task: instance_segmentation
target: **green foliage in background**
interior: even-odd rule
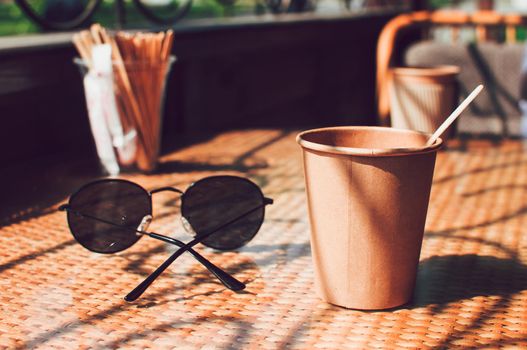
[[[29,20],[25,17],[21,10],[13,3],[6,3],[0,2],[0,35],[12,35],[16,34],[25,33],[37,32],[38,28]]]
[[[184,19],[201,18],[211,18],[255,13],[256,11],[261,12],[261,6],[258,6],[258,0],[238,0],[232,5],[225,6],[214,0],[193,0],[192,7]],[[0,36],[20,34],[35,33],[40,32],[39,27],[32,22],[18,7],[13,1],[4,1],[0,0]],[[98,22],[107,27],[112,28],[117,27],[116,18],[116,12],[114,0],[104,0],[92,18],[92,22]],[[148,28],[156,25],[147,20],[135,7],[131,0],[125,1],[126,22],[125,28]],[[177,8],[177,2],[176,1],[166,6],[160,6],[159,9],[151,8],[158,13],[170,13]],[[43,13],[46,4],[46,0],[32,0],[30,3],[38,13]]]
[[[451,4],[451,1],[447,0],[429,0],[428,3],[428,7],[432,9],[436,9],[447,6]]]

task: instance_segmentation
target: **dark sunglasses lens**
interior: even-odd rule
[[[253,238],[261,226],[264,216],[263,195],[258,186],[246,179],[232,176],[220,176],[206,178],[197,182],[184,193],[182,204],[182,216],[187,220],[198,235],[216,229],[248,212],[250,213],[208,237],[201,242],[207,246],[221,250],[229,250],[238,248],[244,245]],[[250,211],[260,206],[258,210]]]
[[[72,211],[68,213],[68,220],[71,232],[77,241],[86,248],[92,251],[100,253],[114,253],[131,247],[141,236],[134,231],[141,223],[144,217],[151,214],[151,202],[148,193],[141,187],[132,183],[120,180],[105,180],[87,185],[71,197],[69,205]],[[78,216],[75,212],[82,214]]]

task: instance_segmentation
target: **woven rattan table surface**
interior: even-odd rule
[[[237,293],[227,290],[190,256],[184,255],[172,265],[136,303],[126,303],[122,298],[162,262],[175,248],[145,237],[127,251],[112,256],[90,253],[74,242],[68,230],[64,213],[52,211],[11,222],[0,228],[0,346],[7,348],[153,348],[203,349],[348,348],[527,348],[527,233],[527,153],[520,142],[511,141],[496,145],[480,141],[470,141],[465,149],[460,142],[438,155],[415,296],[412,303],[395,310],[371,312],[344,309],[324,303],[315,296],[309,242],[309,231],[300,151],[294,141],[295,133],[276,130],[253,130],[221,134],[165,156],[159,174],[124,176],[148,188],[167,186],[185,187],[193,181],[212,174],[237,174],[249,177],[262,186],[264,193],[276,201],[267,210],[265,223],[255,239],[237,252],[220,253],[200,247],[203,254],[247,284],[246,292]],[[154,219],[151,230],[189,240],[180,223],[177,197],[170,193],[154,197]]]

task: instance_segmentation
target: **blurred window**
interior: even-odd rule
[[[142,28],[166,26],[178,21],[188,21],[194,19],[230,17],[235,16],[255,16],[273,13],[311,12],[324,13],[339,13],[363,11],[382,8],[409,10],[412,0],[0,0],[0,36],[42,32],[52,30],[69,30],[73,27],[98,22],[110,28]]]
[[[512,13],[527,14],[527,0],[428,0],[427,4],[430,8],[435,9],[446,8],[463,10],[468,12],[472,12],[478,10],[494,10],[501,13]]]

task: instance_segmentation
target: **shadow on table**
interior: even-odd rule
[[[85,163],[81,161],[64,161],[67,165],[51,167],[42,162],[46,159],[34,164],[15,167],[5,170],[0,176],[0,191],[3,203],[0,209],[0,227],[16,223],[56,211],[55,205],[59,202],[66,200],[72,192],[88,181],[99,178],[98,172],[94,171],[97,167],[90,166],[91,162]]]
[[[498,314],[503,314],[509,307],[515,294],[527,289],[527,266],[514,258],[499,258],[491,256],[480,256],[472,254],[462,255],[435,256],[420,262],[413,302],[402,308],[409,308],[430,306],[431,312],[435,315],[440,313],[453,302],[480,296],[494,296],[498,298],[485,299],[485,304],[474,310],[471,314],[469,323],[460,328],[448,333],[437,348],[449,348],[452,342],[458,339],[462,339],[471,332],[477,331],[486,325]],[[515,343],[522,339],[501,338],[496,341],[485,345],[492,346],[504,346],[508,342]]]
[[[182,327],[195,327],[216,322],[227,322],[232,327],[236,329],[236,333],[235,338],[241,341],[248,338],[251,324],[245,321],[243,317],[239,316],[233,311],[231,315],[221,316],[217,316],[209,314],[205,316],[198,316],[185,320],[173,318],[169,318],[163,322],[157,320],[139,330],[132,328],[132,331],[125,331],[121,334],[112,337],[108,337],[106,342],[102,341],[93,349],[112,349],[121,347],[131,342],[149,338],[154,334],[166,334],[166,332]],[[49,329],[34,336],[19,344],[15,349],[20,350],[46,346],[50,341],[65,337],[82,327],[89,326],[97,327],[99,323],[125,313],[134,313],[134,309],[148,308],[157,305],[153,300],[170,291],[168,290],[158,290],[157,293],[150,294],[149,298],[145,298],[140,302],[123,304],[117,303],[110,307],[98,309],[81,319],[76,320],[65,325],[61,325],[57,327]],[[205,293],[196,294],[192,297],[207,297],[222,291],[220,290],[216,290]],[[171,302],[181,301],[188,298],[179,297],[171,300]],[[228,347],[234,349],[238,347]]]
[[[413,301],[408,307],[421,307],[434,304],[433,312],[440,312],[448,303],[479,296],[501,296],[508,300],[514,294],[527,289],[527,266],[515,259],[504,259],[491,256],[469,255],[456,255],[436,256],[426,259],[419,264],[415,294]]]
[[[434,347],[438,349],[447,349],[454,347],[452,343],[489,325],[498,314],[503,314],[510,306],[513,295],[527,289],[527,266],[515,259],[501,258],[468,254],[466,255],[456,255],[436,256],[423,260],[419,266],[416,290],[413,302],[398,308],[389,310],[375,310],[369,311],[351,310],[328,304],[322,303],[306,314],[287,335],[282,341],[285,347],[295,344],[308,334],[310,329],[314,325],[324,323],[330,323],[340,315],[379,313],[389,315],[395,310],[402,311],[409,309],[424,307],[429,307],[433,315],[437,315],[451,303],[479,296],[497,296],[497,298],[486,298],[486,305],[471,312],[470,319],[456,327],[452,327],[449,332],[445,326],[445,333]],[[484,339],[480,347],[500,347],[517,344],[526,338],[520,334],[514,337],[500,336],[499,339]],[[466,347],[474,350],[479,347]]]
[[[244,162],[228,162],[215,164],[208,162],[200,162],[180,161],[174,160],[176,161],[167,161],[160,163],[154,174],[187,173],[197,171],[234,171],[246,173],[252,170],[267,168],[268,164],[263,160],[254,162],[253,164],[248,164]]]
[[[281,130],[278,134],[242,153],[234,156],[232,160],[217,164],[212,163],[209,161],[205,162],[179,161],[167,161],[160,163],[155,173],[160,174],[200,171],[236,171],[246,173],[250,171],[269,167],[265,159],[254,158],[256,153],[290,136],[293,132],[289,130]]]
[[[510,137],[506,139],[500,135],[488,134],[479,134],[477,135],[463,132],[459,132],[456,138],[458,142],[448,143],[447,142],[448,150],[451,150],[461,152],[468,152],[470,148],[469,145],[470,142],[477,142],[484,143],[488,147],[498,147],[504,143],[502,142],[512,139],[520,139],[516,137]]]
[[[525,185],[520,185],[508,184],[506,185],[490,186],[474,191],[461,193],[462,198],[463,197],[471,197],[485,194],[491,192],[505,191],[510,190],[508,191],[517,190],[523,190],[523,191],[527,190],[527,186]]]
[[[434,178],[433,183],[435,185],[448,182],[454,180],[470,175],[478,174],[496,170],[501,170],[507,168],[519,168],[527,163],[524,159],[519,161],[511,161],[484,166],[478,167],[471,169],[466,170],[460,173],[443,176],[438,178]]]
[[[32,252],[9,261],[3,261],[0,265],[0,275],[5,271],[13,268],[24,263],[48,254],[52,254],[56,253],[61,250],[78,243],[73,239],[57,244],[51,247],[34,252]]]

